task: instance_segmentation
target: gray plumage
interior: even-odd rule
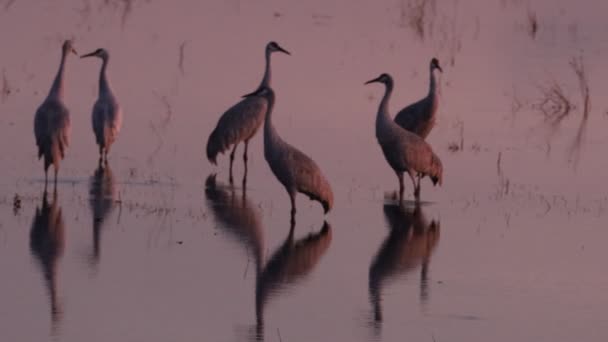
[[[429,91],[426,97],[404,108],[396,115],[394,120],[398,125],[407,130],[420,136],[421,138],[426,139],[436,122],[436,114],[438,106],[438,99],[436,89],[436,80],[434,74],[434,70],[436,69],[442,72],[442,70],[437,59],[433,58],[430,63],[429,67],[430,73]]]
[[[418,173],[421,177],[429,176],[435,185],[438,183],[442,184],[442,176],[443,170],[441,162],[430,146],[420,137],[415,134],[403,129],[392,120],[388,112],[388,104],[393,88],[393,81],[390,75],[386,74],[382,74],[376,79],[366,82],[366,84],[377,82],[385,84],[386,90],[379,107],[376,120],[376,137],[381,148],[388,163],[393,169],[397,175],[400,183],[399,198],[402,202],[404,189],[403,180],[403,173],[408,172],[414,186],[414,194],[418,201],[420,194],[420,182],[416,183],[415,177]]]
[[[76,54],[71,41],[68,40],[63,43],[60,66],[47,97],[37,110],[35,114],[34,123],[34,130],[36,142],[38,149],[38,159],[44,158],[45,184],[45,189],[48,182],[48,169],[50,165],[54,165],[54,183],[56,184],[60,161],[65,157],[66,150],[69,145],[70,133],[70,117],[69,112],[63,102],[64,88],[64,79],[65,67],[67,56],[70,52]]]
[[[246,96],[254,96],[264,98],[267,102],[267,110],[264,127],[264,156],[274,174],[281,184],[284,186],[290,197],[291,203],[291,218],[294,222],[296,213],[295,198],[297,192],[305,194],[312,200],[319,201],[322,205],[326,214],[333,207],[333,193],[329,184],[322,172],[312,159],[294,147],[285,142],[278,134],[272,123],[272,111],[275,99],[274,91],[268,87],[264,87],[259,90]]]
[[[245,182],[247,171],[247,154],[249,141],[256,133],[264,120],[264,116],[266,112],[266,101],[259,97],[251,96],[242,100],[227,110],[220,118],[215,128],[209,136],[206,149],[208,159],[212,164],[217,164],[217,155],[223,153],[231,147],[229,174],[232,183],[232,169],[234,157],[237,146],[241,141],[245,144],[243,157],[245,168],[245,173],[244,180]],[[289,55],[290,53],[281,47],[275,42],[270,42],[266,45],[265,52],[265,59],[266,63],[264,75],[262,80],[256,91],[264,87],[270,87],[271,79],[271,72],[270,57],[273,52],[282,52]]]
[[[122,110],[113,93],[106,73],[107,67],[109,60],[109,53],[104,49],[98,49],[91,53],[81,56],[81,58],[92,57],[99,57],[102,61],[99,79],[99,94],[92,111],[92,126],[95,136],[97,145],[99,146],[99,165],[104,161],[107,165],[107,157],[111,146],[117,138],[122,125]]]

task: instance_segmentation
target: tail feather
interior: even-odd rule
[[[212,164],[217,165],[217,157],[218,153],[222,153],[225,149],[223,148],[219,137],[216,128],[210,135],[208,139],[206,150],[208,159]]]
[[[441,161],[437,155],[433,154],[431,164],[429,175],[434,185],[440,184],[439,185],[441,186],[443,182],[443,167]]]
[[[323,207],[325,215],[333,208],[333,193],[329,184],[324,178],[321,178],[316,187],[309,189],[300,189],[300,193],[301,192],[306,195],[312,200],[320,202]]]

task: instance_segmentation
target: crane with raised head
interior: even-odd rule
[[[256,96],[250,96],[245,98],[227,110],[220,118],[215,128],[209,136],[206,149],[208,159],[212,164],[217,164],[217,155],[227,150],[232,147],[230,155],[229,178],[231,183],[233,182],[232,172],[234,157],[237,146],[240,142],[244,142],[244,149],[243,158],[245,170],[243,181],[245,184],[247,175],[248,147],[249,141],[256,133],[264,120],[267,104],[263,98]],[[275,42],[271,41],[266,45],[265,52],[265,59],[266,63],[264,75],[262,80],[256,91],[264,87],[270,87],[271,81],[271,70],[270,57],[273,52],[281,52],[290,55],[288,51],[284,49]]]
[[[378,77],[365,83],[365,84],[376,83],[381,83],[385,85],[385,93],[380,103],[376,118],[376,137],[379,144],[388,163],[396,174],[399,180],[399,201],[403,201],[404,184],[403,179],[403,174],[407,172],[411,179],[414,186],[414,194],[417,201],[419,201],[420,195],[420,179],[425,176],[429,176],[435,185],[437,184],[441,185],[443,177],[443,169],[442,164],[439,158],[433,151],[430,145],[424,141],[421,137],[402,128],[393,121],[388,112],[388,103],[393,90],[394,83],[392,77],[385,73]],[[418,173],[421,176],[416,183],[415,177]]]
[[[77,54],[74,48],[71,40],[66,40],[63,44],[60,65],[59,69],[53,82],[49,93],[46,98],[36,111],[34,121],[34,131],[36,142],[38,149],[38,159],[44,158],[45,184],[45,190],[48,183],[48,169],[51,164],[54,168],[54,185],[56,186],[60,161],[65,157],[66,150],[69,145],[70,133],[70,117],[69,112],[63,101],[64,93],[64,78],[67,56],[71,53]]]
[[[109,59],[109,54],[107,50],[101,48],[80,57],[82,58],[95,57],[101,58],[102,62],[99,79],[99,93],[98,98],[93,107],[92,118],[92,126],[95,136],[97,145],[99,146],[99,165],[108,163],[107,157],[111,146],[116,139],[121,128],[122,122],[122,111],[111,88],[106,72]]]

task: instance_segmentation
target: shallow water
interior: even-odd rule
[[[265,340],[270,341],[482,341],[603,341],[607,340],[608,275],[601,266],[606,253],[608,195],[603,181],[608,161],[603,157],[608,123],[608,102],[605,97],[608,44],[605,1],[489,1],[241,1],[224,2],[180,1],[171,6],[159,1],[54,1],[44,5],[10,0],[0,4],[0,38],[4,47],[0,64],[0,161],[3,167],[0,179],[0,336],[7,341]],[[293,54],[273,56],[273,87],[277,95],[274,122],[282,137],[314,158],[333,185],[336,208],[324,219],[320,205],[298,196],[297,226],[290,228],[288,197],[263,160],[261,134],[251,142],[246,192],[239,184],[243,173],[240,146],[235,163],[236,187],[228,186],[228,157],[222,155],[216,168],[203,157],[206,140],[222,112],[259,83],[263,70],[263,47],[274,39]],[[382,86],[362,84],[384,72],[392,73],[396,84],[390,107],[393,113],[427,93],[429,60],[434,55],[441,61],[439,120],[428,139],[445,166],[444,186],[435,188],[425,179],[422,208],[396,206],[392,196],[398,185],[374,138],[374,121]],[[72,116],[72,142],[61,168],[57,193],[44,196],[42,164],[37,160],[32,127],[34,112],[47,93],[59,62],[60,43],[72,37],[80,54],[105,46],[110,52],[109,78],[125,112],[123,130],[111,153],[109,170],[97,170],[96,148],[90,126],[90,112],[97,93],[98,60],[68,60],[66,102]],[[583,61],[591,104],[586,120],[579,83],[570,61]],[[573,108],[559,121],[558,104],[542,101],[556,83]],[[406,182],[406,196],[412,200],[411,187]]]

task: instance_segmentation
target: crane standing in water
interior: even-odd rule
[[[436,81],[434,73],[434,69],[443,72],[436,58],[432,58],[429,68],[430,72],[429,92],[426,97],[404,108],[396,115],[394,120],[398,125],[407,130],[418,135],[423,139],[426,139],[436,122],[436,116],[438,105],[438,100],[436,88]],[[417,178],[418,186],[420,186],[421,175],[418,173]]]
[[[267,102],[264,127],[264,156],[274,174],[281,184],[284,186],[290,197],[291,203],[291,221],[295,223],[295,215],[296,211],[295,198],[297,192],[305,194],[312,200],[319,201],[322,205],[326,214],[333,207],[333,194],[331,187],[319,168],[311,158],[281,139],[272,123],[272,111],[275,99],[274,91],[268,87],[262,87],[255,92],[244,96],[264,98]]]
[[[244,183],[247,175],[247,163],[248,159],[247,154],[249,141],[255,134],[263,122],[266,111],[267,104],[265,100],[257,96],[250,96],[245,98],[227,110],[220,118],[216,127],[210,135],[208,139],[206,151],[208,160],[215,165],[218,153],[222,153],[232,146],[233,146],[230,156],[229,177],[231,183],[233,182],[232,169],[235,152],[238,144],[243,141],[245,146],[243,157],[245,169]],[[290,55],[288,51],[279,46],[276,42],[271,41],[266,45],[265,54],[266,65],[264,75],[262,80],[256,91],[264,87],[270,87],[271,79],[271,74],[270,57],[273,52],[281,52]]]
[[[421,138],[415,134],[403,129],[392,120],[388,112],[388,104],[393,88],[393,80],[391,76],[387,74],[382,74],[377,78],[369,81],[364,84],[376,83],[383,83],[386,88],[385,93],[380,104],[376,119],[376,137],[381,147],[387,161],[398,176],[400,186],[399,193],[399,200],[402,201],[404,188],[403,179],[403,173],[407,172],[412,180],[414,187],[414,194],[417,201],[420,199],[420,184],[415,182],[414,175],[419,174],[423,177],[427,174],[436,186],[437,183],[442,184],[442,176],[443,170],[441,162],[430,146]]]
[[[64,88],[64,77],[66,60],[69,53],[77,54],[70,39],[63,42],[60,66],[47,97],[37,110],[35,114],[34,123],[34,130],[38,152],[38,159],[44,157],[45,185],[45,190],[48,183],[48,169],[51,164],[54,166],[54,185],[56,186],[60,161],[64,158],[66,150],[69,144],[70,130],[70,117],[69,112],[63,102]]]
[[[106,73],[107,66],[109,59],[109,53],[104,49],[98,49],[95,51],[81,56],[81,58],[92,57],[97,57],[102,60],[102,64],[100,72],[99,85],[99,93],[98,98],[94,105],[92,115],[92,125],[93,129],[99,149],[99,166],[103,163],[108,164],[107,158],[110,147],[116,139],[120,130],[122,123],[122,111],[111,89]]]

